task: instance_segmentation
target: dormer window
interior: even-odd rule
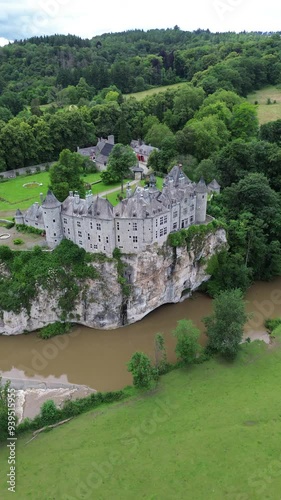
[[[120,213],[119,215],[119,211],[118,213],[117,211],[115,215],[118,217],[119,217]]]
[[[137,213],[136,215],[136,212],[133,212],[133,217],[136,217]]]

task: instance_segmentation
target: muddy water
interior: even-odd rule
[[[0,336],[0,368],[2,375],[12,378],[30,378],[52,382],[84,384],[98,390],[112,390],[121,388],[131,383],[131,376],[126,370],[126,363],[135,351],[142,351],[154,358],[154,337],[157,332],[162,332],[165,338],[169,361],[175,361],[175,341],[170,332],[176,325],[177,320],[185,318],[191,319],[202,331],[201,342],[205,341],[203,324],[200,319],[212,312],[212,299],[198,293],[181,303],[165,305],[150,314],[141,321],[132,325],[115,330],[106,331],[77,326],[71,334],[43,341],[37,338],[35,333],[25,335],[6,337]],[[264,332],[263,322],[265,318],[281,316],[281,277],[269,283],[255,283],[247,293],[247,311],[253,314],[245,328],[246,335],[250,332]]]

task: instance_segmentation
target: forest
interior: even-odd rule
[[[139,30],[103,35],[86,41],[75,36],[58,35],[21,40],[0,49],[0,171],[57,160],[62,150],[76,151],[77,146],[84,147],[96,144],[97,138],[115,134],[115,142],[127,144],[133,139],[140,138],[158,148],[150,157],[149,164],[157,174],[164,176],[174,164],[180,162],[189,178],[197,182],[202,175],[208,183],[215,177],[222,187],[222,195],[214,196],[209,204],[208,213],[224,223],[228,233],[229,249],[207,263],[213,277],[205,287],[212,296],[222,289],[239,288],[245,291],[254,279],[268,280],[281,273],[281,197],[281,120],[259,125],[256,105],[245,100],[249,93],[270,85],[281,87],[281,38],[279,33],[213,33],[207,31],[184,32],[177,25],[173,29],[144,31]],[[125,94],[184,81],[180,86],[138,100]]]

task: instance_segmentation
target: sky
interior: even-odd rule
[[[107,0],[103,1],[83,0],[0,0],[0,46],[16,39],[28,38],[32,36],[52,34],[56,33],[77,35],[83,38],[91,38],[102,33],[115,32],[133,29],[173,28],[176,24],[183,30],[209,29],[213,32],[232,31],[281,31],[281,0],[268,0],[264,3],[257,0],[195,0],[191,2],[187,0],[175,0],[165,4],[163,0],[143,0],[134,2],[127,0]]]

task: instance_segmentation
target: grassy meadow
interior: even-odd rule
[[[147,90],[123,95],[124,98],[127,99],[131,97],[135,98],[139,101],[145,98],[145,97],[160,93],[170,89],[174,89],[174,90],[183,86],[186,85],[186,82],[181,82],[175,84],[157,87],[152,88]]]
[[[232,500],[279,499],[281,486],[280,411],[280,382],[281,342],[268,346],[259,340],[250,344],[244,344],[237,360],[230,364],[215,359],[189,368],[176,370],[161,378],[158,387],[149,393],[136,393],[125,401],[91,411],[50,432],[41,434],[29,444],[24,444],[31,438],[30,434],[20,437],[17,442],[17,491],[14,498],[39,500],[62,499],[74,500],[87,499],[107,500],[111,498],[118,500],[144,499],[155,500],[193,499],[200,500]],[[10,498],[6,488],[7,450],[3,446],[0,455],[2,478],[0,483],[1,499]]]
[[[281,119],[281,90],[274,86],[269,86],[250,94],[247,98],[249,102],[253,104],[257,101],[259,106],[257,107],[259,123],[262,124],[279,119]],[[269,98],[273,104],[267,104]],[[274,105],[274,100],[276,102]]]

